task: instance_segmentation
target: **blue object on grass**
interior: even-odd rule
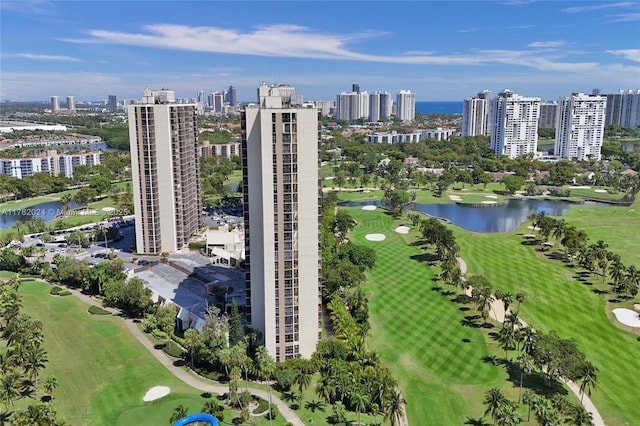
[[[213,416],[208,414],[202,413],[197,414],[189,415],[175,422],[174,422],[172,426],[184,426],[192,423],[199,422],[205,422],[212,426],[219,426],[218,420]]]

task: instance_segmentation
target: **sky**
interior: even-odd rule
[[[47,100],[52,96],[75,96],[77,102],[102,100],[114,94],[120,99],[141,98],[144,88],[174,90],[177,97],[195,98],[200,89],[207,94],[236,86],[238,101],[255,101],[256,89],[262,82],[293,85],[305,100],[333,100],[340,91],[350,92],[354,82],[364,91],[387,91],[395,95],[400,90],[411,90],[419,101],[459,101],[488,88],[495,94],[506,88],[524,96],[537,96],[546,101],[598,88],[604,93],[640,88],[640,2],[636,1],[396,1],[91,1],[1,0],[0,5],[0,99],[18,101]]]

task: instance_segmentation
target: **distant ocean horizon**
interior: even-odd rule
[[[428,114],[462,114],[463,106],[463,101],[425,101],[421,102],[415,102],[415,109],[417,113]]]

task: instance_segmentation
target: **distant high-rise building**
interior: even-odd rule
[[[132,168],[133,194],[136,220],[136,250],[141,253],[152,253],[173,252],[183,249],[189,240],[200,228],[201,200],[200,189],[198,144],[198,134],[195,104],[176,104],[173,91],[146,89],[141,103],[128,107],[130,145]]]
[[[237,94],[235,86],[229,86],[228,91],[228,102],[231,107],[235,107],[237,103],[237,97],[236,99]]]
[[[51,108],[53,113],[59,112],[60,110],[60,103],[59,96],[53,96],[50,98],[51,102]]]
[[[222,112],[223,110],[224,103],[223,94],[220,92],[215,92],[212,94],[212,98],[213,102],[211,106],[215,112]]]
[[[540,117],[539,119],[538,128],[556,128],[556,117],[558,104],[555,102],[545,102],[540,104]]]
[[[587,160],[591,158],[601,160],[601,149],[604,135],[606,96],[590,95],[575,92],[571,96],[559,99],[556,124],[556,137],[554,151],[555,155],[564,159]]]
[[[359,93],[360,93],[360,88],[359,84],[353,84],[352,87],[352,92]]]
[[[205,94],[204,90],[199,90],[197,96],[197,102],[199,103],[203,103],[206,101]]]
[[[506,156],[514,159],[523,155],[536,152],[538,137],[538,123],[540,111],[540,98],[528,97],[523,97],[506,89],[491,101],[490,121],[491,125],[491,149],[499,156]]]
[[[619,93],[606,95],[607,99],[606,112],[606,118],[605,125],[619,125],[625,127],[629,127],[633,128],[640,127],[640,90],[634,90],[622,91],[622,89]]]
[[[396,117],[403,122],[412,122],[415,118],[415,94],[408,90],[402,90],[397,94],[396,105]]]
[[[312,105],[290,105],[293,88],[263,85],[258,88],[258,104],[248,104],[241,113],[246,266],[248,271],[246,277],[246,317],[249,324],[262,332],[266,349],[278,361],[298,357],[309,358],[316,348],[321,329],[321,303],[320,202],[322,196],[319,171],[320,124],[318,110]]]
[[[108,95],[107,104],[107,108],[109,112],[116,112],[117,110],[117,99],[116,95]]]
[[[489,116],[490,98],[491,92],[487,90],[483,90],[476,95],[463,101],[462,134],[464,136],[489,135],[489,126],[488,122]]]
[[[358,120],[369,117],[369,97],[367,92],[353,92],[349,93],[341,92],[337,97],[336,106],[337,104],[337,118],[343,120]]]
[[[392,113],[392,102],[391,95],[387,92],[381,92],[377,91],[369,95],[369,120],[372,121],[386,120],[390,118]]]
[[[67,96],[67,110],[71,111],[75,111],[76,109],[75,97],[73,96]]]

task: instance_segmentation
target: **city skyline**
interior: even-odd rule
[[[210,93],[236,85],[238,101],[253,101],[256,87],[262,81],[291,84],[308,100],[330,100],[356,82],[364,92],[412,90],[418,101],[461,101],[485,88],[496,94],[506,88],[522,94],[552,101],[578,91],[588,93],[595,87],[608,94],[622,89],[637,88],[640,71],[639,25],[640,4],[636,2],[538,2],[521,1],[487,2],[205,2],[59,2],[41,1],[21,2],[9,0],[1,2],[2,65],[0,76],[0,99],[17,101],[40,100],[73,95],[77,102],[106,99],[111,93],[122,99],[136,98],[141,87],[170,87],[178,97],[195,98],[200,90]],[[420,25],[409,25],[408,17],[421,16]]]

